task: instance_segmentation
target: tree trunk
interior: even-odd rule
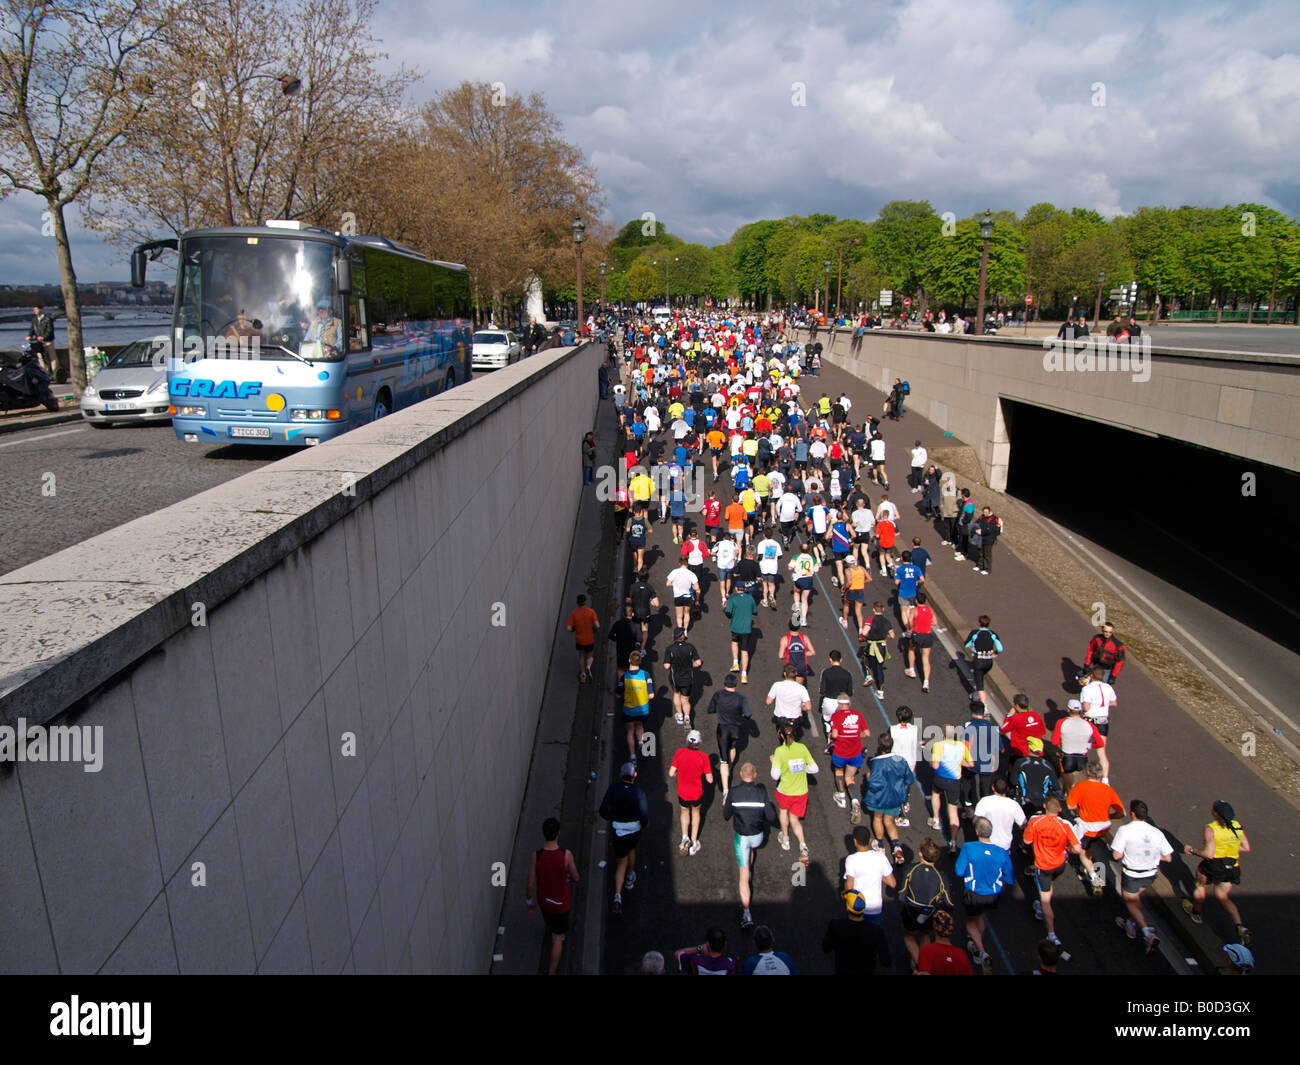
[[[1248,313],[1247,324],[1253,324],[1253,312],[1256,301],[1256,297],[1252,294],[1247,296],[1248,304]]]
[[[50,210],[66,316],[66,327],[68,346],[69,373],[75,396],[79,397],[87,383],[80,307],[76,287],[76,278],[63,211],[63,204],[51,197],[47,201]]]
[[[1219,298],[1216,302],[1216,324],[1221,324],[1222,320],[1223,304],[1224,301],[1221,293]]]

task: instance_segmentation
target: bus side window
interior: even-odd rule
[[[369,324],[366,317],[366,301],[354,294],[349,297],[349,352],[356,352],[369,350],[370,346],[369,331]]]

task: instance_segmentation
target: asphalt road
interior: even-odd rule
[[[659,950],[670,960],[672,950],[699,942],[713,924],[727,932],[729,953],[740,960],[754,950],[741,930],[731,825],[723,819],[720,784],[706,788],[700,839],[704,847],[694,858],[680,855],[675,783],[666,777],[673,753],[684,744],[685,729],[674,722],[662,651],[672,637],[667,605],[651,627],[650,664],[657,687],[647,728],[656,736],[657,756],[641,758],[638,783],[647,790],[651,816],[638,848],[638,884],[624,896],[624,917],[607,919],[604,972],[635,972],[644,951]],[[780,851],[773,831],[757,857],[753,885],[753,919],[772,928],[779,944],[805,973],[832,973],[832,959],[820,950],[827,922],[843,913],[838,894],[843,859],[852,849],[849,813],[833,804],[834,777],[824,746],[815,675],[809,678],[816,736],[809,732],[805,740],[823,772],[813,780],[805,829],[811,853],[809,868],[799,866],[797,850]],[[865,694],[850,638],[836,623],[837,592],[823,569],[809,612],[808,632],[817,653],[811,662],[819,674],[831,649],[838,648],[855,677],[854,705],[866,713],[872,732],[868,753],[901,704],[908,704],[924,726],[966,721],[969,695],[953,663],[952,650],[967,634],[942,633],[933,653],[931,693],[921,694],[920,681],[906,678],[898,654],[887,667],[885,702]],[[1122,905],[1112,891],[1095,901],[1075,878],[1066,875],[1056,882],[1057,931],[1072,957],[1065,970],[1076,973],[1168,974],[1174,971],[1163,953],[1149,957],[1113,927]],[[754,761],[771,794],[768,759],[775,746],[775,731],[764,699],[771,684],[780,678],[777,646],[789,620],[789,584],[781,582],[777,611],[761,610],[757,622],[758,638],[748,684],[743,686],[761,730],[737,761]],[[727,625],[715,579],[705,580],[703,610],[689,637],[704,661],[696,683],[694,720],[716,765],[715,725],[704,710],[730,667]],[[986,942],[998,974],[1031,969],[1044,926],[1034,918],[1020,877],[991,918]],[[935,557],[927,579],[940,584],[961,565],[939,545],[916,513],[906,486],[906,450],[892,448],[888,471],[901,512],[900,534],[905,542],[918,534]],[[672,543],[669,525],[655,524],[647,559],[662,601],[669,602],[664,580],[680,549]],[[925,798],[919,786],[912,789],[911,826],[900,831],[908,859],[926,836],[947,840],[926,826]],[[896,902],[887,900],[883,920],[894,961],[888,972],[909,972]],[[618,765],[628,755],[620,718],[615,718],[610,756]],[[954,861],[945,854],[938,865],[949,877],[949,891],[958,906],[962,887],[951,875]],[[876,571],[867,602],[893,589]],[[858,384],[849,394],[866,402],[866,388]],[[1020,854],[1014,856],[1018,872],[1026,864]],[[928,766],[917,771],[928,786]],[[867,488],[875,504],[880,490]],[[957,942],[965,943],[959,921]]]
[[[173,504],[290,453],[285,449],[233,446],[212,449],[184,444],[176,439],[170,425],[97,429],[76,422],[4,434],[0,442],[0,571],[5,573],[76,544],[123,523]]]

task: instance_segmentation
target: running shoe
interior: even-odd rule
[[[883,699],[885,695],[884,688],[876,689],[876,695],[881,699]]]
[[[1199,925],[1203,923],[1203,916],[1195,909],[1192,901],[1184,898],[1181,902],[1182,908],[1195,924]]]
[[[980,567],[977,565],[973,567],[973,571],[976,572],[980,572]]]
[[[1253,938],[1249,929],[1243,925],[1238,925],[1236,928],[1241,945],[1248,947],[1250,946]]]
[[[950,856],[956,856],[960,849],[958,841],[955,837],[948,842],[948,851]]]
[[[748,677],[747,672],[742,672],[740,677],[741,683],[748,683]]]
[[[737,671],[740,667],[739,662],[734,659],[730,667],[732,671]]]
[[[1138,927],[1135,921],[1121,916],[1115,916],[1115,923],[1127,936],[1131,940],[1136,940],[1138,936]]]
[[[800,862],[806,866],[810,864],[810,855],[808,847],[806,844],[800,844]]]
[[[928,827],[935,830],[941,830],[941,824],[937,818],[928,818],[927,823]]]
[[[611,910],[611,914],[616,917],[622,917],[622,901],[620,895],[615,895],[612,901]]]
[[[741,924],[742,930],[747,931],[754,927],[754,923],[750,909],[742,908]]]
[[[779,832],[777,837],[780,848],[784,851],[790,851],[790,841],[788,835]]]
[[[900,844],[895,844],[892,851],[894,864],[900,866],[905,863],[905,854]]]
[[[683,836],[680,841],[678,848],[679,854],[685,855],[689,849],[691,841],[688,837]]]
[[[896,817],[895,822],[897,827],[905,828],[910,827],[910,820],[904,817]]]
[[[983,975],[989,976],[993,975],[993,962],[991,956],[986,952],[980,952],[979,961]]]
[[[690,842],[688,853],[691,857],[695,855],[700,851],[702,845],[699,840],[694,840]]]
[[[980,571],[982,575],[989,575],[989,571],[985,569],[981,569]]]
[[[921,688],[922,692],[928,694],[930,690],[928,682],[924,682]]]
[[[628,872],[625,879],[624,890],[626,891],[631,890],[635,887],[636,881],[636,872]]]
[[[769,601],[769,606],[772,611],[777,611],[777,604],[775,600]]]
[[[905,669],[904,674],[911,678],[916,678],[918,673],[913,669]]]
[[[847,807],[847,801],[845,793],[837,791],[834,795],[834,802],[839,808],[844,809]]]
[[[1041,902],[1040,900],[1035,899],[1033,902],[1033,912],[1036,919],[1040,921],[1044,919]],[[1050,935],[1049,938],[1053,938]]]
[[[848,626],[848,622],[846,618],[840,617],[838,620],[840,625],[843,629],[847,630]]]
[[[1152,955],[1157,951],[1160,941],[1153,928],[1147,928],[1143,930],[1143,936],[1147,954]]]
[[[675,713],[675,719],[676,723],[680,725],[684,724],[684,716],[680,713]]]
[[[850,819],[852,824],[856,825],[860,823],[862,813],[860,801],[855,798],[850,805]]]

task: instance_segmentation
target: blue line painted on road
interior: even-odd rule
[[[985,926],[1008,973],[1011,974],[1015,972],[1011,962],[997,935],[990,918],[985,916]],[[864,681],[867,675],[857,655],[857,648],[849,637],[846,629],[841,628],[841,634],[850,651],[850,656],[858,665]],[[838,618],[818,572],[815,578],[820,594],[835,619],[835,627],[839,629]],[[867,689],[870,693],[884,721],[887,731],[891,724],[882,702],[876,692],[874,685],[868,685]],[[928,815],[930,811],[927,805],[927,800],[917,779],[913,781],[920,798],[921,806]],[[948,843],[948,838],[941,827],[941,837]]]

